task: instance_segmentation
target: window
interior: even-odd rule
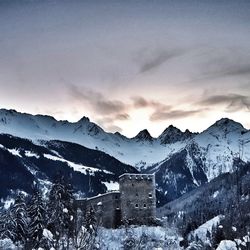
[[[149,193],[149,198],[152,198],[152,193]]]
[[[142,206],[145,208],[148,206],[145,204]]]
[[[137,192],[136,194],[137,198],[139,196]]]
[[[135,208],[138,208],[139,207],[138,204],[135,204]]]
[[[134,186],[133,182],[132,185],[133,186]]]

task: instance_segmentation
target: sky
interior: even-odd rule
[[[0,0],[0,108],[14,109],[26,113],[51,115],[60,120],[76,121],[85,115],[109,132],[120,132],[129,137],[135,136],[139,131],[146,128],[153,136],[157,136],[171,124],[183,130],[188,129],[195,132],[202,131],[222,117],[227,117],[242,123],[246,128],[250,128],[250,1],[246,0],[199,0],[150,0],[30,0]]]

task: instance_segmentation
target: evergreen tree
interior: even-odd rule
[[[1,219],[1,227],[0,238],[8,238],[14,241],[16,237],[15,226],[15,225],[12,213],[12,209],[10,208],[2,214]]]
[[[17,243],[25,244],[28,234],[27,235],[28,221],[26,204],[24,200],[24,198],[22,194],[18,194],[18,195],[13,206],[11,210],[10,219],[12,219],[14,224],[13,223],[13,227],[10,223],[11,233],[15,238],[12,240]]]
[[[63,177],[57,177],[53,185],[49,195],[49,201],[47,211],[48,209],[48,229],[52,232],[59,245],[59,240],[63,235],[65,240],[67,238],[67,245],[69,245],[69,239],[73,237],[75,228],[75,221],[74,202],[73,191],[71,185],[67,183]]]
[[[34,248],[39,246],[39,243],[43,235],[43,230],[46,226],[45,219],[45,214],[46,210],[45,209],[45,205],[40,192],[37,190],[35,190],[30,202],[28,209],[28,214],[30,222],[29,223],[29,245],[33,247]]]

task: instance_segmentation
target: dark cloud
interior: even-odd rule
[[[123,131],[119,126],[113,125],[109,125],[111,126],[107,126],[106,129],[109,131],[114,133],[117,132],[121,133]]]
[[[105,115],[116,114],[126,111],[127,107],[124,103],[118,100],[108,100],[105,96],[98,92],[85,87],[78,87],[74,85],[70,85],[69,89],[70,91],[70,95],[75,99],[73,100],[84,102],[88,102],[98,115],[99,114]]]
[[[237,77],[241,76],[245,77],[250,75],[250,64],[246,63],[248,64],[240,63],[242,64],[231,64],[227,65],[226,61],[223,65],[223,63],[219,64],[221,65],[213,64],[213,66],[203,72],[204,78],[202,79],[213,79],[223,77],[229,77],[227,76]]]
[[[226,107],[225,111],[230,112],[235,112],[244,109],[248,109],[246,110],[250,111],[250,97],[248,96],[236,94],[229,94],[225,95],[218,95],[210,96],[199,102],[198,101],[198,105],[202,105],[207,106],[222,104],[222,105],[226,105]]]
[[[140,61],[140,67],[139,72],[142,73],[146,72],[161,66],[163,64],[167,61],[180,55],[183,52],[180,50],[174,50],[174,49],[170,51],[162,50],[154,51],[149,54],[142,56],[141,57],[139,61]]]
[[[160,102],[152,100],[147,100],[144,98],[140,96],[135,96],[131,98],[133,102],[133,106],[136,108],[144,108],[149,107],[157,109],[166,110],[172,109],[170,105],[166,105]]]
[[[201,64],[200,69],[200,77],[197,78],[197,80],[207,80],[219,78],[224,77],[249,77],[250,73],[250,64],[249,62],[250,58],[246,54],[242,54],[242,52],[236,51],[238,50],[227,52],[223,51],[219,51],[215,50],[210,56],[209,60]]]
[[[125,113],[120,113],[122,114],[118,114],[115,116],[115,120],[126,120],[130,119],[130,118],[129,114]]]
[[[198,113],[202,111],[200,110],[193,110],[189,111],[181,110],[177,110],[173,109],[173,106],[164,104],[163,103],[152,100],[147,100],[144,98],[140,96],[136,96],[131,98],[133,102],[133,106],[136,108],[146,108],[148,107],[153,108],[153,112],[150,116],[150,120],[153,121],[157,121],[171,119],[178,119],[187,117]]]
[[[85,87],[79,87],[72,84],[69,89],[71,97],[76,101],[83,102],[83,103],[87,102],[96,113],[99,118],[96,122],[109,131],[114,132],[122,132],[122,129],[116,125],[115,126],[116,121],[122,121],[130,119],[128,112],[127,114],[128,105],[126,105],[122,102],[118,100],[109,100],[102,94],[98,92]]]
[[[150,117],[150,120],[153,121],[161,121],[169,119],[179,119],[195,115],[196,114],[201,112],[201,110],[192,110],[188,111],[182,110],[172,110],[170,111],[164,112],[158,111],[154,112]]]

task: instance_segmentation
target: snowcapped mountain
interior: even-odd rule
[[[68,177],[74,188],[75,192],[82,196],[90,196],[105,192],[117,184],[119,175],[128,172],[137,173],[136,169],[120,162],[114,158],[100,151],[89,149],[74,143],[58,141],[41,141],[39,145],[34,144],[32,141],[4,134],[0,134],[0,198],[5,198],[18,190],[28,193],[32,193],[32,188],[36,182],[45,194],[57,174],[63,175]]]
[[[184,132],[183,132],[177,128],[172,125],[171,125],[163,131],[163,133],[157,138],[159,139],[161,144],[169,144],[174,143],[179,141],[183,141],[189,139],[190,139],[196,135],[195,133],[191,133],[188,129]]]
[[[147,130],[140,131],[134,138],[128,138],[118,133],[108,133],[85,117],[74,123],[66,121],[57,121],[52,117],[48,116],[24,114],[11,110],[0,109],[0,133],[9,134],[20,137],[30,139],[35,145],[44,146],[42,141],[57,140],[74,143],[92,149],[102,151],[115,158],[121,162],[135,167],[140,171],[154,173],[156,174],[156,181],[159,189],[171,199],[177,197],[198,186],[219,176],[221,173],[233,171],[233,162],[235,158],[239,157],[245,162],[250,162],[250,131],[244,128],[241,124],[226,118],[221,119],[204,131],[200,133],[192,133],[187,130],[183,132],[173,126],[167,127],[158,138],[153,138]],[[79,153],[74,160],[76,161],[79,156]],[[60,150],[60,156],[64,151]]]
[[[133,138],[136,142],[152,142],[153,140],[153,138],[150,134],[147,129],[145,129],[141,131]]]
[[[74,123],[66,121],[56,121],[53,117],[40,115],[33,115],[17,112],[14,110],[10,110],[0,109],[0,133],[5,133],[24,138],[30,139],[34,141],[43,140],[59,140],[77,143],[86,147],[100,150],[127,164],[139,167],[146,165],[147,166],[163,160],[171,153],[178,150],[185,145],[186,136],[176,138],[175,141],[174,147],[170,147],[159,138],[153,138],[146,129],[138,133],[138,135],[130,139],[118,133],[108,133],[85,117]]]

